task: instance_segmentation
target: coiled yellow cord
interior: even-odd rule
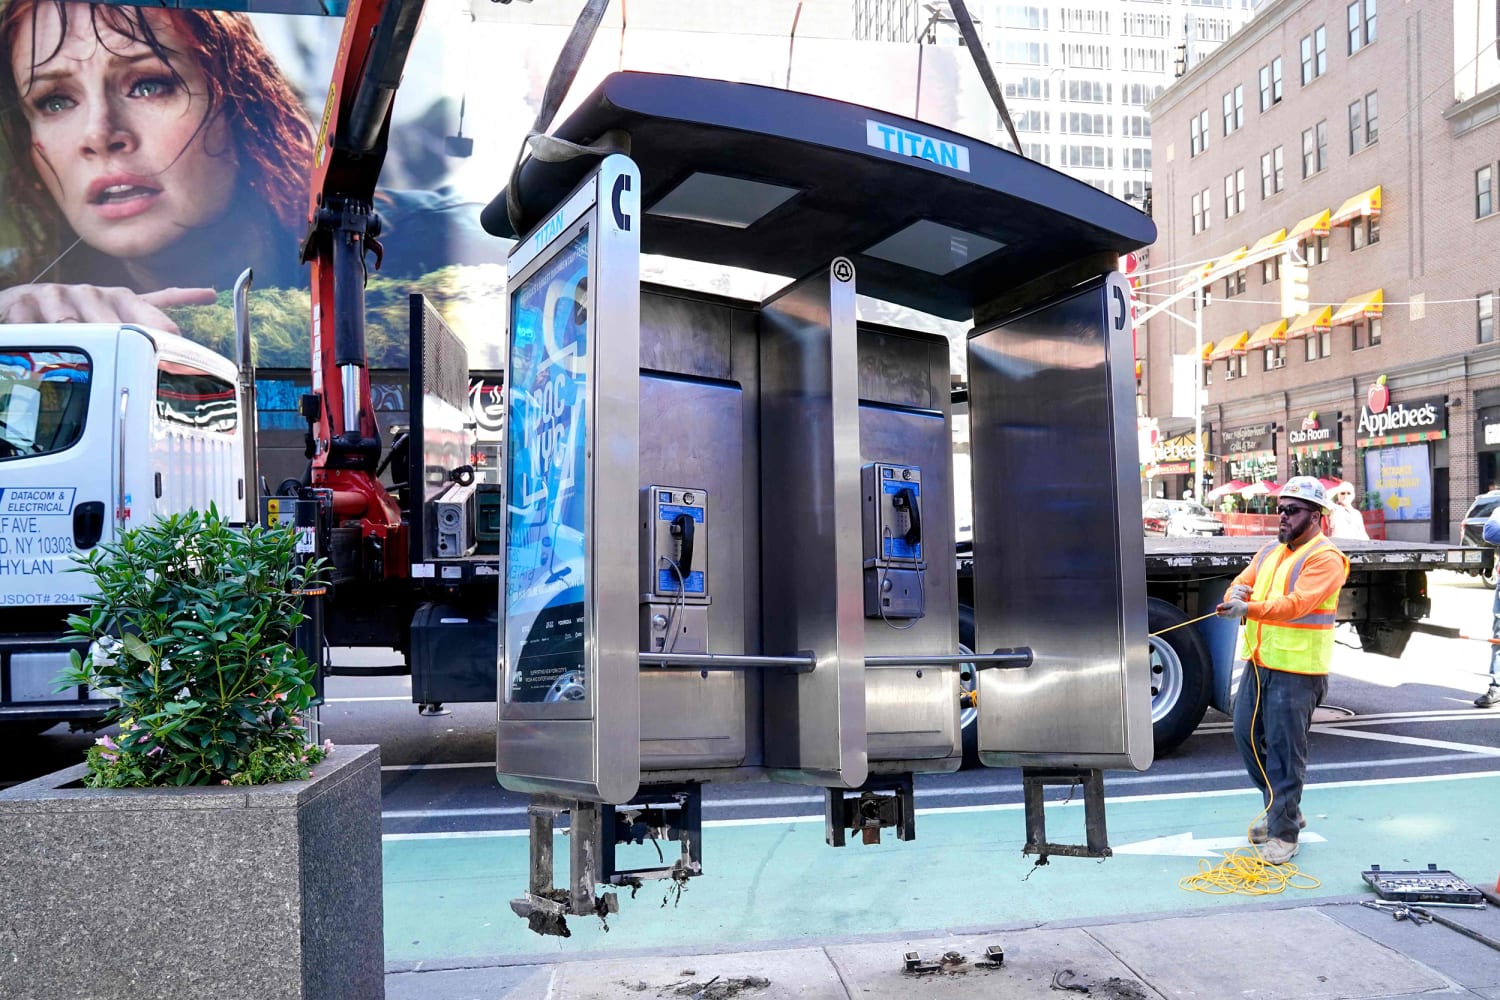
[[[1302,871],[1293,863],[1274,864],[1263,859],[1258,845],[1251,842],[1245,847],[1223,852],[1221,861],[1211,866],[1207,860],[1198,860],[1199,872],[1179,879],[1179,889],[1217,895],[1236,894],[1259,896],[1279,894],[1287,889],[1316,889],[1322,884],[1318,879]],[[1256,685],[1256,701],[1251,720],[1251,749],[1266,789],[1271,787],[1256,747],[1254,735],[1261,697],[1260,674],[1253,661],[1245,668],[1254,674]],[[1246,829],[1247,839],[1253,826],[1267,815],[1275,799],[1272,791],[1269,802]]]

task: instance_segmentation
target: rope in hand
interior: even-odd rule
[[[1195,624],[1217,615],[1217,611],[1210,611],[1209,613],[1167,627],[1154,632],[1149,633],[1149,636],[1156,637],[1179,628]]]
[[[1258,845],[1251,841],[1248,846],[1224,852],[1220,861],[1212,865],[1206,860],[1199,860],[1197,873],[1181,878],[1178,884],[1181,890],[1209,894],[1238,894],[1256,896],[1279,894],[1287,889],[1316,889],[1322,884],[1318,879],[1302,871],[1293,863],[1274,864],[1263,859]],[[1256,683],[1256,701],[1251,720],[1252,751],[1265,788],[1271,787],[1254,740],[1255,724],[1261,701],[1260,674],[1252,662],[1245,667],[1254,674]],[[1266,817],[1275,799],[1272,792],[1266,805],[1247,829],[1247,840],[1256,823]]]

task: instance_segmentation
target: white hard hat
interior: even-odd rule
[[[1310,476],[1297,476],[1288,480],[1280,489],[1278,497],[1295,499],[1314,504],[1326,511],[1332,507],[1324,487],[1317,478]]]

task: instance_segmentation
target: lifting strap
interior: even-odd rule
[[[963,0],[950,0],[950,4],[965,44],[974,60],[982,80],[1018,153],[1023,151],[1017,133],[991,65]]]
[[[506,190],[507,215],[513,231],[519,236],[523,234],[519,188],[521,166],[529,147],[533,157],[542,162],[555,163],[586,155],[604,156],[614,152],[629,154],[629,135],[621,130],[609,130],[591,145],[572,143],[546,134],[580,67],[608,5],[608,0],[588,0],[575,23],[552,71],[539,106],[537,116],[518,153]]]

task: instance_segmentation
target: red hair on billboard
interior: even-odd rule
[[[194,61],[206,77],[207,109],[192,141],[203,142],[211,123],[222,118],[234,149],[207,151],[214,156],[233,155],[241,166],[240,181],[255,204],[267,206],[280,227],[300,232],[305,218],[308,180],[312,157],[312,135],[304,106],[244,14],[221,11],[70,3],[65,0],[10,0],[0,14],[0,40],[6,63],[0,70],[0,140],[4,145],[9,214],[27,245],[22,252],[40,259],[57,252],[59,235],[69,230],[35,170],[30,150],[31,132],[21,106],[43,66],[58,54],[67,36],[69,18],[84,12],[102,45],[106,34],[116,34],[149,47],[181,82],[176,66],[186,59]],[[53,51],[36,51],[38,14],[51,10],[63,26]],[[17,44],[32,43],[32,66],[19,77],[14,67]],[[170,49],[161,39],[164,28],[186,43],[187,52]]]

